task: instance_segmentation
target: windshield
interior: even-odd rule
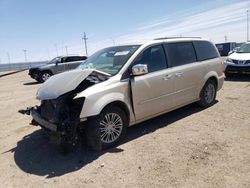
[[[78,66],[78,68],[83,69],[94,69],[107,73],[111,75],[115,75],[122,67],[133,54],[139,47],[139,45],[131,45],[127,46],[123,46],[111,47],[103,49],[97,52],[92,55],[84,62]]]
[[[237,50],[237,53],[250,53],[250,43],[246,43],[248,44],[244,44],[238,48],[240,49]]]
[[[58,62],[59,62],[60,58],[58,57],[57,57],[53,59],[46,64],[54,64]]]

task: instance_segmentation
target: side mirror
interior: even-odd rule
[[[138,65],[134,65],[132,68],[132,75],[135,76],[143,75],[148,73],[148,68],[146,64],[136,64]]]
[[[56,61],[56,67],[60,62],[61,64],[62,59]]]

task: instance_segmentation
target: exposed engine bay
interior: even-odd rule
[[[84,103],[85,97],[74,99],[74,98],[78,93],[86,89],[91,86],[107,80],[109,76],[98,71],[92,70],[87,72],[86,77],[81,77],[84,79],[72,90],[62,94],[56,98],[49,99],[47,90],[53,81],[53,77],[52,77],[42,85],[37,94],[37,98],[42,99],[40,106],[31,107],[24,110],[19,110],[20,113],[30,115],[33,117],[32,124],[35,125],[40,125],[44,129],[48,131],[52,134],[56,134],[59,139],[59,143],[68,150],[76,148],[79,143],[80,134],[84,133],[84,126],[80,126],[85,123],[80,118],[80,114]],[[60,76],[60,74],[55,76],[54,80],[58,80],[57,76]],[[45,87],[47,91],[42,91]],[[67,88],[67,84],[65,81],[64,83]],[[41,93],[45,93],[42,97]],[[72,80],[70,84],[72,85]],[[55,94],[52,96],[56,96]]]

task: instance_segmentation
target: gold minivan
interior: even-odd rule
[[[224,81],[223,70],[223,65],[216,47],[210,41],[200,38],[162,38],[142,43],[136,43],[127,45],[115,46],[103,49],[95,53],[76,69],[53,76],[46,81],[39,89],[36,98],[41,101],[40,105],[20,111],[23,113],[30,114],[33,118],[33,124],[39,125],[53,134],[60,135],[60,140],[63,146],[72,148],[76,148],[84,133],[89,146],[96,150],[101,150],[117,144],[125,135],[127,127],[157,116],[197,101],[202,107],[209,107],[214,103],[217,91],[221,89]]]

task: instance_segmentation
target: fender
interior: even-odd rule
[[[94,97],[90,96],[85,98],[84,104],[82,110],[80,114],[80,118],[86,118],[92,116],[99,115],[104,108],[111,103],[116,102],[120,102],[124,103],[127,107],[129,111],[130,117],[130,123],[133,123],[135,120],[134,113],[133,115],[132,108],[130,103],[130,99],[127,96],[129,95],[124,95],[124,93],[114,92],[112,92],[98,98],[98,100],[96,100],[96,97]]]
[[[218,77],[219,77],[216,71],[211,71],[207,73],[202,81],[202,84],[200,86],[199,91],[201,91],[203,87],[209,78],[214,77],[216,78],[217,82],[218,85]]]

